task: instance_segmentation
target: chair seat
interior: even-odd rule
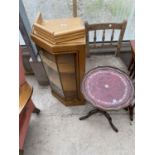
[[[110,67],[98,67],[89,71],[85,76],[82,82],[82,92],[86,100],[93,104],[94,106],[104,110],[115,110],[129,106],[131,104],[134,97],[134,88],[132,82],[128,76],[127,74],[116,68]]]

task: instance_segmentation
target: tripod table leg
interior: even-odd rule
[[[99,111],[104,114],[107,119],[108,119],[109,123],[114,131],[117,132],[118,132],[118,130],[112,122],[112,119],[110,115],[105,111]]]
[[[91,110],[86,116],[79,117],[81,118],[78,119],[83,120],[89,117],[94,114],[99,112],[99,110],[97,109],[93,109],[95,110]]]

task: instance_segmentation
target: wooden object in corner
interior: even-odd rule
[[[19,154],[22,155],[23,155],[24,149],[24,143],[26,136],[28,128],[31,115],[32,112],[39,114],[40,110],[37,108],[36,108],[31,99],[32,94],[33,90],[33,88],[27,83],[25,79],[24,70],[22,62],[22,54],[21,47],[19,47],[20,52],[19,55]]]

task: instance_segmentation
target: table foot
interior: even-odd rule
[[[129,108],[129,112],[130,120],[133,121],[133,112],[135,107],[135,103],[134,105],[130,105]]]
[[[99,112],[99,110],[97,109],[93,109],[95,110],[92,110],[85,116],[80,117],[79,120],[83,120],[89,117],[94,114]]]
[[[118,132],[118,130],[113,123],[112,120],[111,116],[109,115],[110,114],[105,111],[99,111],[104,114],[107,119],[108,119],[109,123],[114,131],[117,132]]]
[[[95,109],[93,110],[92,110],[89,112],[88,113],[86,116],[83,116],[78,119],[80,120],[82,120],[86,119],[94,114],[98,113],[99,112],[105,115],[106,118],[108,119],[109,123],[114,131],[117,132],[118,132],[118,130],[112,122],[112,119],[110,115],[105,111],[99,110],[100,109]]]

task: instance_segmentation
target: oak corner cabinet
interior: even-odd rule
[[[53,45],[40,38],[33,34],[31,34],[31,36],[37,47],[44,66],[46,72],[48,77],[52,92],[53,95],[60,100],[63,104],[67,106],[80,105],[84,104],[84,99],[80,89],[81,82],[85,72],[85,38],[79,39],[72,41],[71,41],[67,43],[57,45]]]

